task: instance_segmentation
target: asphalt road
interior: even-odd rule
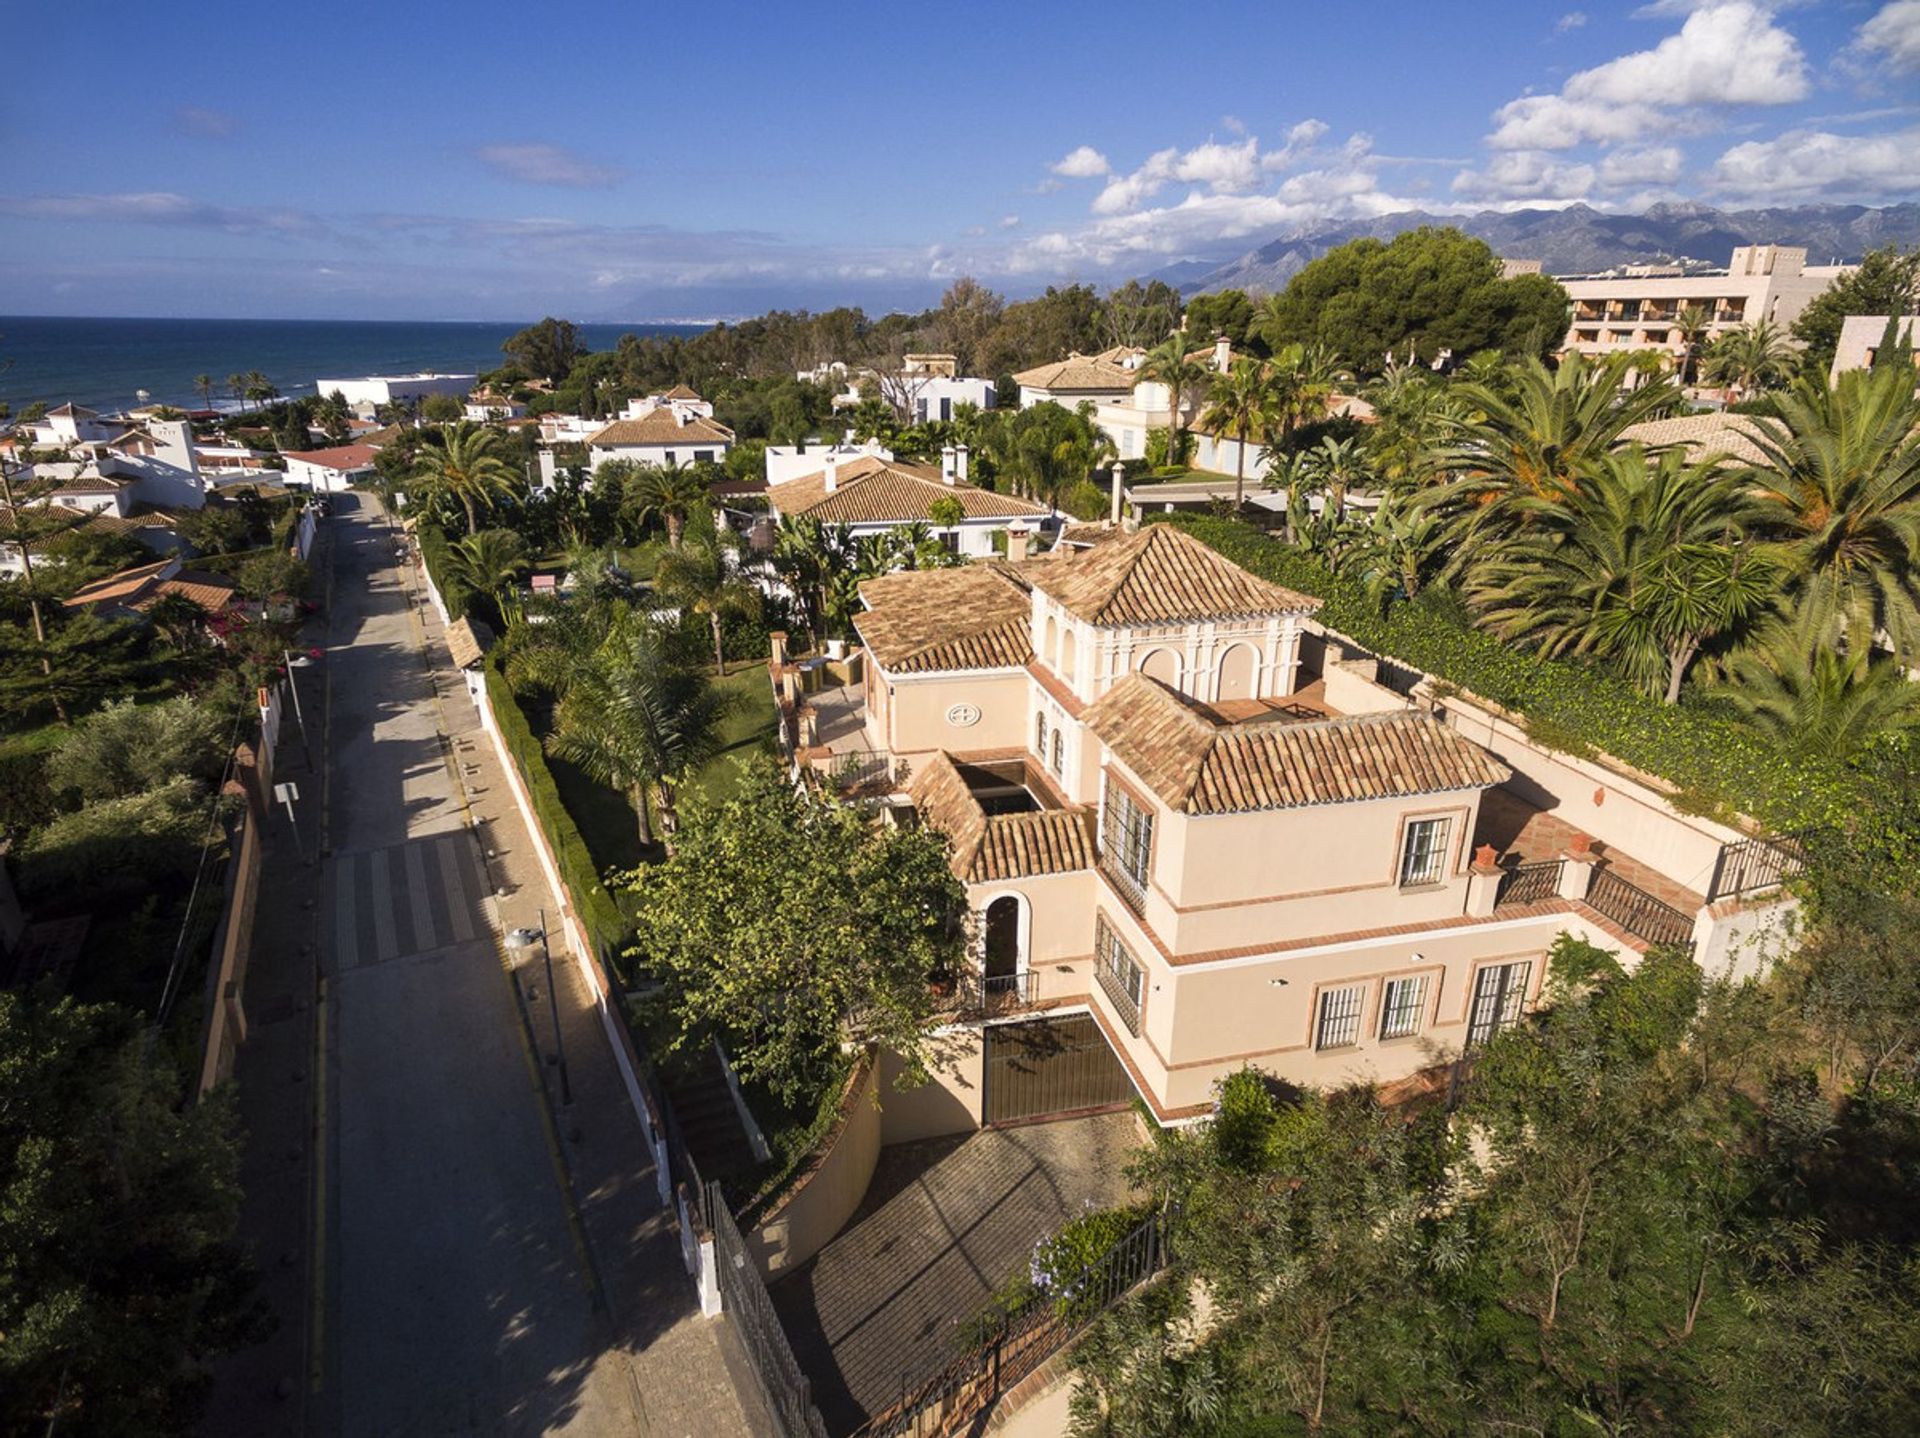
[[[348,501],[335,517],[328,828],[330,841],[316,913],[322,978],[320,1070],[323,1214],[311,1347],[320,1384],[313,1428],[347,1435],[626,1434],[646,1431],[632,1366],[595,1297],[591,1271],[514,995],[489,924],[489,884],[441,738],[441,715],[419,648],[419,628],[387,529]]]

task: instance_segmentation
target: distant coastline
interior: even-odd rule
[[[228,374],[259,369],[286,395],[311,394],[317,378],[420,371],[481,372],[501,364],[500,344],[525,322],[184,319],[0,316],[0,399],[17,411],[38,400],[54,405],[70,400],[102,411],[134,406],[145,389],[149,402],[193,406],[202,402],[193,380],[202,373],[213,377],[218,398]],[[711,327],[700,323],[580,325],[584,342],[593,350],[611,349],[623,334],[692,335]]]

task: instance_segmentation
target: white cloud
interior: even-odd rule
[[[999,222],[999,228],[1004,230],[1019,227],[1022,218],[1016,214],[1009,214],[1002,217]]]
[[[200,138],[229,138],[238,130],[238,119],[229,113],[193,104],[178,106],[174,112],[174,125],[181,133]]]
[[[125,192],[121,193],[36,196],[0,196],[0,214],[47,221],[79,223],[120,223],[221,231],[232,234],[317,234],[326,228],[315,214],[294,209],[221,206],[170,192]]]
[[[1587,24],[1589,18],[1585,12],[1575,10],[1562,15],[1556,23],[1555,28],[1557,32],[1563,33],[1583,27]]]
[[[1866,136],[1845,136],[1823,131],[1792,131],[1767,141],[1746,142],[1728,149],[1717,161],[1712,176],[1715,189],[1735,198],[1768,199],[1775,203],[1826,197],[1905,199],[1920,189],[1920,127],[1901,132]]]
[[[1137,208],[1171,181],[1203,185],[1215,193],[1240,193],[1258,184],[1263,168],[1257,137],[1249,136],[1238,144],[1230,145],[1209,141],[1185,151],[1172,147],[1154,153],[1132,174],[1112,177],[1093,203],[1094,213],[1106,215],[1124,214]]]
[[[1496,129],[1487,142],[1496,149],[1567,149],[1584,142],[1627,143],[1679,122],[1671,112],[1697,107],[1781,104],[1803,99],[1810,89],[1805,58],[1795,37],[1774,23],[1770,8],[1749,0],[1713,0],[1689,12],[1681,29],[1651,49],[1635,52],[1573,75],[1558,94],[1521,97],[1495,113]]]
[[[1452,190],[1468,199],[1495,200],[1547,199],[1564,201],[1584,197],[1592,190],[1597,174],[1592,164],[1561,162],[1543,150],[1515,150],[1493,155],[1483,170],[1464,169],[1453,179]]]
[[[564,147],[541,143],[511,143],[482,146],[473,153],[483,164],[505,178],[526,183],[571,188],[606,188],[624,177],[625,171],[592,163]]]
[[[1289,129],[1284,145],[1278,150],[1267,152],[1261,159],[1262,168],[1271,171],[1279,171],[1289,169],[1310,155],[1316,153],[1319,143],[1329,131],[1329,125],[1312,117],[1297,123]]]
[[[1610,188],[1640,185],[1671,185],[1679,178],[1684,166],[1684,155],[1676,146],[1657,146],[1640,149],[1619,150],[1605,156],[1598,167],[1601,184]]]
[[[1888,69],[1898,74],[1920,73],[1920,0],[1893,0],[1860,27],[1850,48],[1855,54],[1884,63]]]
[[[1105,156],[1090,146],[1082,144],[1050,167],[1053,174],[1067,178],[1094,178],[1109,174],[1110,166]]]

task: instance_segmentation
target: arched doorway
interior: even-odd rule
[[[1222,701],[1255,698],[1258,670],[1258,654],[1250,645],[1234,644],[1221,657],[1218,667],[1217,699]]]
[[[985,938],[984,975],[989,980],[1010,978],[1018,973],[1020,966],[1021,913],[1019,899],[1012,895],[1001,895],[988,905],[985,915]]]

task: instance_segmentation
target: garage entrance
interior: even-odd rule
[[[989,1127],[1124,1108],[1135,1094],[1125,1070],[1090,1014],[1078,1014],[1012,1024],[990,1025],[984,1029],[984,1119]]]

